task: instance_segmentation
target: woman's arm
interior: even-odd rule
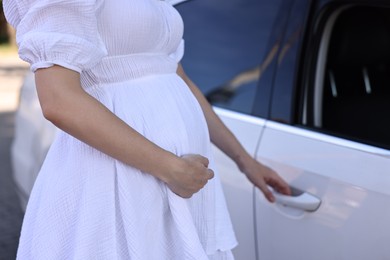
[[[249,155],[236,138],[216,114],[204,96],[199,89],[189,78],[185,73],[181,65],[179,65],[177,72],[180,77],[185,81],[197,99],[201,106],[206,118],[210,133],[211,141],[234,161],[235,161],[241,171],[246,174],[249,180],[263,192],[265,196],[270,202],[274,202],[274,197],[267,186],[268,184],[280,192],[286,194],[290,194],[290,190],[288,184],[281,178],[270,168],[256,161],[253,157]]]
[[[148,140],[116,116],[103,105],[83,90],[80,84],[80,74],[57,65],[49,68],[36,70],[36,82],[38,95],[44,116],[58,127],[78,139],[112,157],[152,175],[166,183],[172,191],[183,197],[190,197],[207,183],[213,176],[213,172],[208,169],[208,160],[200,155],[191,155],[179,157],[159,147]]]

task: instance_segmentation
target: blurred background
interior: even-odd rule
[[[2,5],[0,0],[0,260],[15,259],[17,245],[23,214],[16,188],[15,183],[12,177],[12,170],[10,156],[10,149],[13,137],[14,130],[15,112],[18,106],[19,95],[19,91],[25,76],[28,70],[27,64],[20,60],[17,55],[17,49],[15,43],[15,34],[11,27],[7,24],[3,12]]]

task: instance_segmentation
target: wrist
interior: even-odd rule
[[[241,172],[246,173],[248,168],[250,164],[253,160],[253,158],[247,153],[245,152],[238,155],[234,158],[234,160]]]
[[[176,172],[180,172],[180,170],[183,166],[184,162],[181,158],[169,152],[167,152],[167,153],[164,157],[159,165],[159,166],[154,175],[155,177],[159,179],[163,182],[169,184]]]

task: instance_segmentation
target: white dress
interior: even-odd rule
[[[199,192],[190,199],[184,199],[171,192],[165,184],[150,175],[114,159],[61,131],[52,145],[34,186],[27,208],[20,239],[17,259],[67,259],[137,259],[142,260],[165,259],[173,260],[232,259],[231,249],[235,246],[236,242],[224,199],[218,174]],[[175,72],[184,50],[182,37],[183,25],[180,15],[171,5],[163,1],[153,0],[3,0],[7,20],[16,27],[20,57],[31,64],[32,71],[56,64],[80,72],[82,87],[120,118],[147,138],[167,150],[179,155],[192,153],[212,157],[208,131],[204,116],[198,103],[187,86]]]

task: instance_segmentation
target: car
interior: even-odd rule
[[[276,203],[269,203],[258,189],[253,186],[230,159],[214,146],[214,155],[218,174],[221,179],[228,207],[239,244],[232,252],[237,260],[314,260],[343,260],[390,259],[390,225],[386,224],[390,216],[390,208],[386,206],[390,199],[390,121],[387,117],[390,106],[390,0],[232,0],[193,0],[177,5],[185,24],[186,53],[182,63],[188,75],[203,91],[219,116],[253,157],[277,171],[292,187],[292,197],[275,193]]]
[[[390,1],[326,0],[294,0],[276,1],[232,0],[216,5],[216,1],[193,1],[178,7],[183,10],[192,9],[194,17],[201,12],[218,14],[219,21],[215,22],[215,17],[199,19],[198,24],[186,26],[187,53],[197,53],[192,57],[185,57],[183,64],[191,78],[201,86],[205,86],[207,96],[224,122],[238,138],[250,154],[279,173],[294,190],[290,197],[275,193],[277,200],[274,204],[268,203],[259,190],[252,185],[229,158],[215,147],[216,163],[239,244],[234,251],[236,259],[295,260],[317,260],[340,259],[347,260],[390,259],[390,249],[387,243],[390,239],[390,208],[386,206],[390,199],[390,122],[388,118],[390,109]],[[184,16],[185,23],[195,18]]]

